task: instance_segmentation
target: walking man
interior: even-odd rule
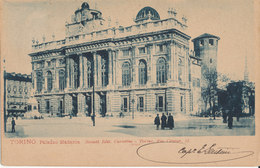
[[[166,125],[166,123],[167,117],[163,114],[165,113],[162,113],[161,122],[161,129],[165,129]]]
[[[174,120],[172,115],[170,114],[172,113],[169,113],[168,120],[168,126],[171,130],[172,129],[174,128]]]
[[[228,117],[228,125],[229,129],[232,129],[233,123],[233,118],[231,112],[229,112]]]
[[[12,131],[10,132],[14,133],[15,131],[15,126],[16,124],[14,118],[12,116],[11,126],[12,124]]]
[[[155,118],[154,123],[156,126],[157,131],[159,129],[160,121],[159,114],[157,114],[157,115]]]

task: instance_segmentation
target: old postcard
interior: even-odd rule
[[[259,66],[259,4],[259,0],[90,0],[1,0],[1,134],[2,140],[1,153],[2,165],[23,166],[192,166],[260,166],[259,106],[258,102]]]

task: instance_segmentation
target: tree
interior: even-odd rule
[[[218,72],[217,85],[218,89],[225,90],[228,85],[231,81],[231,79],[227,74],[219,73]]]
[[[207,108],[209,104],[209,106],[210,114],[215,118],[216,106],[215,104],[217,96],[217,83],[218,75],[216,70],[214,68],[213,70],[211,69],[205,68],[204,71],[202,78],[203,78],[202,83],[201,91],[202,95],[202,98],[204,102],[205,107],[205,111],[207,111]]]

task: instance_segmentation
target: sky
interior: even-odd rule
[[[183,15],[187,17],[187,21],[188,28],[186,32],[192,39],[204,33],[212,34],[220,37],[218,49],[218,71],[228,75],[234,80],[243,80],[245,63],[245,55],[247,57],[249,76],[250,82],[255,80],[255,45],[254,4],[254,0],[91,0],[86,0],[89,4],[91,8],[97,9],[101,11],[105,20],[107,20],[109,16],[114,24],[117,20],[120,25],[130,25],[134,24],[133,20],[141,9],[146,6],[153,7],[159,14],[162,19],[167,18],[168,7],[176,9],[177,13],[177,18],[181,19]],[[65,38],[65,22],[70,21],[70,17],[74,12],[85,1],[79,0],[23,0],[22,2],[18,0],[3,0],[2,20],[3,26],[2,32],[1,58],[6,60],[5,67],[8,72],[26,73],[31,74],[31,58],[27,55],[31,52],[32,38],[42,41],[42,36],[45,36],[47,41],[51,40],[54,33],[57,40]],[[190,40],[190,49],[194,48]]]

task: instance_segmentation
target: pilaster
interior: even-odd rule
[[[108,67],[109,65],[108,72],[108,83],[109,89],[113,84],[113,56],[111,48],[109,51],[108,49],[108,62],[109,60]]]
[[[131,53],[130,52],[132,61],[131,64],[131,85],[132,87],[136,85],[136,80],[137,76],[136,73],[137,73],[136,69],[137,63],[136,65],[135,51],[135,47],[131,47],[130,51]]]
[[[152,45],[151,54],[151,84],[155,84],[156,82],[156,74],[157,76],[156,71],[156,59],[154,58],[156,45],[154,44]]]
[[[173,66],[174,64],[174,73],[173,71],[174,75],[174,82],[178,83],[178,62],[179,56],[177,52],[176,51],[176,44],[177,43],[173,42],[173,47],[174,61]]]
[[[99,54],[97,54],[97,73],[96,71],[97,77],[97,85],[95,85],[101,87],[102,86],[102,82],[101,77],[102,79],[101,74],[101,55]]]
[[[79,79],[80,77],[79,82],[79,88],[82,88],[83,86],[83,79],[84,81],[83,76],[83,58],[82,54],[79,54]]]
[[[70,81],[69,80],[70,78],[69,75],[70,77],[69,73],[70,75],[69,64],[70,64],[69,57],[66,57],[66,91],[68,89],[70,85]]]
[[[97,53],[96,52],[92,52],[93,58],[93,66],[94,64],[93,68],[94,74],[93,73],[94,80],[93,81],[95,84],[96,87],[97,83]]]
[[[74,61],[72,57],[70,60],[70,88],[74,88]]]

